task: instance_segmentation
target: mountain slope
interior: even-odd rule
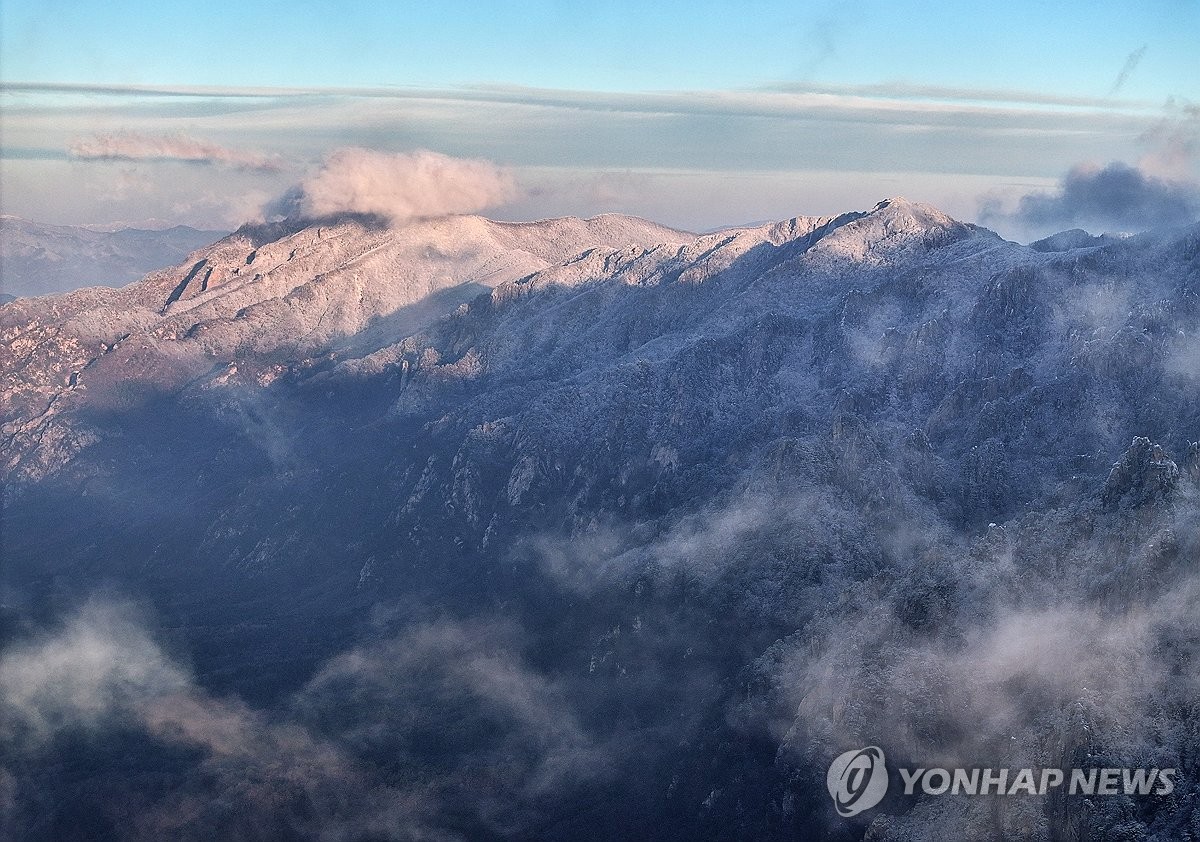
[[[126,802],[140,826],[185,839],[287,826],[300,838],[730,839],[1175,838],[1198,823],[1195,685],[1200,495],[1200,226],[1032,250],[918,204],[892,198],[867,211],[692,236],[617,217],[508,226],[462,216],[389,233],[362,220],[238,233],[188,264],[127,288],[5,305],[9,487],[5,514],[4,621],[68,665],[106,647],[145,655],[77,703],[50,690],[3,702],[30,739],[0,735],[12,758],[13,802],[34,839],[67,834],[79,809]],[[1179,768],[1176,796],[1157,799],[895,797],[853,821],[835,814],[824,785],[830,759],[859,745],[881,745],[895,762],[924,765]],[[158,625],[137,624],[95,596],[116,590],[152,606]]]
[[[36,474],[69,457],[87,435],[54,427],[53,418],[65,409],[85,407],[94,393],[105,403],[112,392],[132,388],[172,389],[209,373],[263,385],[286,366],[332,351],[341,343],[355,347],[415,331],[481,291],[569,258],[591,246],[679,243],[690,236],[632,217],[604,216],[589,220],[562,219],[520,224],[492,222],[475,216],[416,221],[396,230],[367,218],[342,218],[289,231],[286,226],[247,227],[196,253],[183,265],[153,273],[140,282],[121,289],[87,289],[54,298],[17,300],[0,312],[1,394],[5,397],[4,433],[9,468],[20,462]],[[221,363],[240,363],[217,372]]]

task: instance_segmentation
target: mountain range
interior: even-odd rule
[[[403,223],[356,215],[247,226],[130,285],[16,300],[0,307],[5,484],[2,677],[25,679],[4,697],[6,827],[28,838],[254,837],[335,838],[1182,839],[1200,835],[1196,721],[1200,458],[1200,224],[1119,238],[1068,231],[1026,247],[917,203],[892,197],[869,210],[694,235],[622,215],[509,224],[461,215]],[[890,797],[875,811],[847,820],[835,812],[824,778],[832,757],[871,744],[907,765],[1178,768],[1171,797],[1047,798]]]
[[[49,225],[6,215],[0,218],[0,293],[8,297],[34,296],[67,292],[77,288],[93,286],[119,286],[138,280],[150,271],[178,263],[194,250],[210,244],[223,236],[225,232],[197,230],[183,225],[151,230],[123,227],[107,230],[76,226]]]

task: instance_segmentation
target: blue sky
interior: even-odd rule
[[[510,216],[625,210],[696,228],[804,213],[834,213],[895,192],[930,201],[966,218],[1015,202],[1028,191],[1051,191],[1071,167],[1121,161],[1139,167],[1173,131],[1186,150],[1200,97],[1200,1],[1177,0],[1137,3],[950,2],[680,3],[422,3],[212,2],[201,4],[0,0],[0,75],[4,83],[0,171],[4,211],[65,222],[107,222],[173,215],[196,224],[229,226],[340,145],[402,152],[421,147],[496,161],[515,170],[522,196],[493,215]],[[199,158],[80,159],[79,143],[101,134],[182,139],[233,151],[215,167]],[[1194,156],[1155,178],[1195,179]],[[248,154],[278,163],[268,169],[228,165]]]
[[[825,2],[806,3],[458,2],[385,3],[265,2],[148,3],[3,0],[3,73],[8,80],[100,83],[287,87],[499,84],[601,91],[723,89],[803,81],[860,84],[894,81],[951,87],[1007,88],[1101,97],[1107,95],[1128,55],[1146,44],[1146,51],[1122,93],[1156,99],[1187,95],[1196,84],[1200,3],[1184,0],[1129,2]]]

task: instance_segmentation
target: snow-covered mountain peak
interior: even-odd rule
[[[204,251],[192,255],[187,264],[147,278],[140,286],[141,305],[162,312],[164,336],[198,338],[209,352],[224,357],[233,348],[262,351],[282,346],[317,348],[340,336],[354,335],[372,323],[438,294],[449,307],[479,292],[563,262],[590,248],[689,242],[695,236],[632,217],[613,215],[591,219],[562,218],[523,223],[496,222],[479,216],[459,215],[417,219],[393,228],[359,216],[316,221],[296,230],[294,226],[243,228]]]
[[[902,220],[906,220],[919,227],[930,228],[947,228],[962,224],[932,205],[919,202],[913,202],[901,196],[882,199],[866,216],[878,216],[895,223]]]
[[[868,212],[861,214],[847,214],[836,219],[828,232],[810,249],[810,260],[815,263],[828,262],[841,265],[847,263],[874,265],[893,262],[916,249],[925,248],[974,235],[979,230],[955,220],[931,205],[911,202],[900,196],[881,200]]]
[[[752,280],[770,268],[787,266],[800,259],[804,262],[803,270],[826,270],[837,273],[899,261],[915,249],[926,249],[975,235],[994,236],[955,220],[933,206],[895,197],[878,202],[870,211],[852,211],[836,216],[799,216],[777,222],[722,229],[702,235],[688,235],[638,219],[613,215],[585,220],[550,220],[522,225],[544,226],[618,224],[623,231],[632,227],[643,235],[640,242],[631,240],[625,247],[599,245],[567,261],[559,262],[497,288],[492,297],[498,303],[517,299],[530,292],[551,287],[576,287],[597,281],[617,281],[629,285],[645,286],[668,282],[697,285],[719,276],[732,283]]]

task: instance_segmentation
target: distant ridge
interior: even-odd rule
[[[25,296],[60,293],[87,286],[121,286],[136,280],[151,271],[179,262],[192,251],[215,241],[226,233],[180,226],[152,229],[122,227],[111,230],[89,226],[62,226],[35,222],[5,214],[0,219],[0,282],[6,295]]]

